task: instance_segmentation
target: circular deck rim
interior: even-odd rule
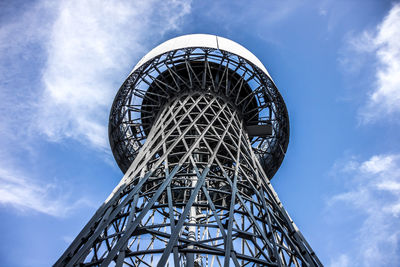
[[[176,37],[168,40],[162,43],[154,48],[143,57],[136,65],[128,76],[129,76],[140,67],[151,59],[170,51],[188,48],[201,47],[215,49],[228,52],[239,56],[245,59],[259,68],[267,75],[269,79],[273,80],[266,68],[258,58],[254,54],[244,47],[236,42],[226,38],[215,35],[207,34],[190,34]]]
[[[200,48],[206,51],[220,51],[221,54],[228,54],[235,55],[239,60],[243,60],[247,64],[259,75],[264,76],[262,83],[268,88],[268,99],[274,106],[278,105],[277,113],[282,120],[283,124],[278,123],[279,133],[281,133],[272,139],[279,142],[273,145],[274,149],[267,149],[261,154],[260,150],[256,153],[267,175],[268,179],[272,179],[275,173],[279,168],[284,158],[288,146],[290,133],[289,118],[286,106],[282,97],[274,82],[265,67],[255,55],[245,48],[237,43],[228,39],[214,35],[204,34],[192,34],[178,37],[168,40],[153,49],[148,53],[139,61],[120,88],[113,103],[110,114],[109,133],[109,139],[114,156],[122,171],[125,172],[121,160],[124,161],[115,149],[115,141],[112,136],[112,127],[115,131],[117,125],[112,125],[112,119],[115,119],[116,112],[121,103],[117,99],[122,91],[130,90],[126,87],[133,82],[132,77],[137,81],[144,69],[153,64],[152,61],[161,57],[169,53],[176,53],[176,51],[187,51]],[[147,140],[147,135],[143,137]]]

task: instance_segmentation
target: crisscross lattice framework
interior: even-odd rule
[[[205,47],[187,47],[189,48],[172,50],[159,55],[144,63],[131,73],[119,90],[116,96],[110,113],[109,130],[110,143],[115,158],[121,170],[125,173],[137,155],[148,137],[149,132],[157,116],[164,105],[172,99],[189,90],[212,91],[229,100],[235,107],[246,125],[270,125],[272,129],[272,134],[264,136],[252,136],[250,140],[252,147],[266,174],[269,179],[273,177],[283,160],[289,141],[289,120],[285,104],[282,97],[269,75],[250,62],[239,55],[217,49],[213,49]]]
[[[113,262],[118,266],[284,266],[322,266],[317,258],[282,206],[279,200],[256,157],[244,127],[244,123],[234,106],[226,99],[214,93],[194,90],[174,99],[162,109],[150,132],[146,142],[121,181],[109,198],[100,208],[56,264],[56,266],[107,266]]]

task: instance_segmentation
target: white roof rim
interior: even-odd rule
[[[241,45],[229,39],[214,35],[206,34],[191,34],[177,37],[166,41],[159,45],[153,49],[142,58],[137,64],[132,71],[131,74],[138,69],[141,65],[155,57],[170,51],[179,49],[195,47],[206,47],[226,51],[237,55],[245,59],[253,64],[259,68],[272,80],[272,79],[265,67],[257,57],[247,49]]]

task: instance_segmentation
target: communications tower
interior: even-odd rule
[[[240,45],[228,39],[212,35],[195,34],[178,37],[167,41],[152,50],[140,60],[118,91],[111,109],[109,124],[109,139],[114,156],[124,175],[121,181],[57,262],[55,266],[231,266],[323,266],[282,205],[270,183],[284,158],[289,139],[289,123],[287,109],[281,96],[268,72],[256,56]]]

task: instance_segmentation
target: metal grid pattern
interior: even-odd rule
[[[266,136],[251,136],[250,142],[257,158],[261,163],[268,178],[271,179],[279,167],[284,157],[289,142],[289,123],[286,107],[278,90],[269,76],[249,61],[235,54],[222,50],[203,47],[189,47],[184,49],[173,50],[155,57],[138,68],[130,75],[121,87],[115,99],[110,115],[109,132],[110,142],[114,156],[121,170],[125,173],[144,144],[152,125],[163,106],[176,96],[188,91],[205,91],[210,90],[224,97],[234,104],[238,111],[239,117],[245,121],[246,125],[271,125],[273,134]]]
[[[147,140],[141,147],[123,178],[109,198],[100,208],[55,265],[56,266],[219,266],[322,266],[318,259],[283,208],[266,175],[255,153],[254,146],[248,136],[245,123],[234,102],[210,88],[204,90],[190,91],[176,96],[161,108],[147,136]]]

